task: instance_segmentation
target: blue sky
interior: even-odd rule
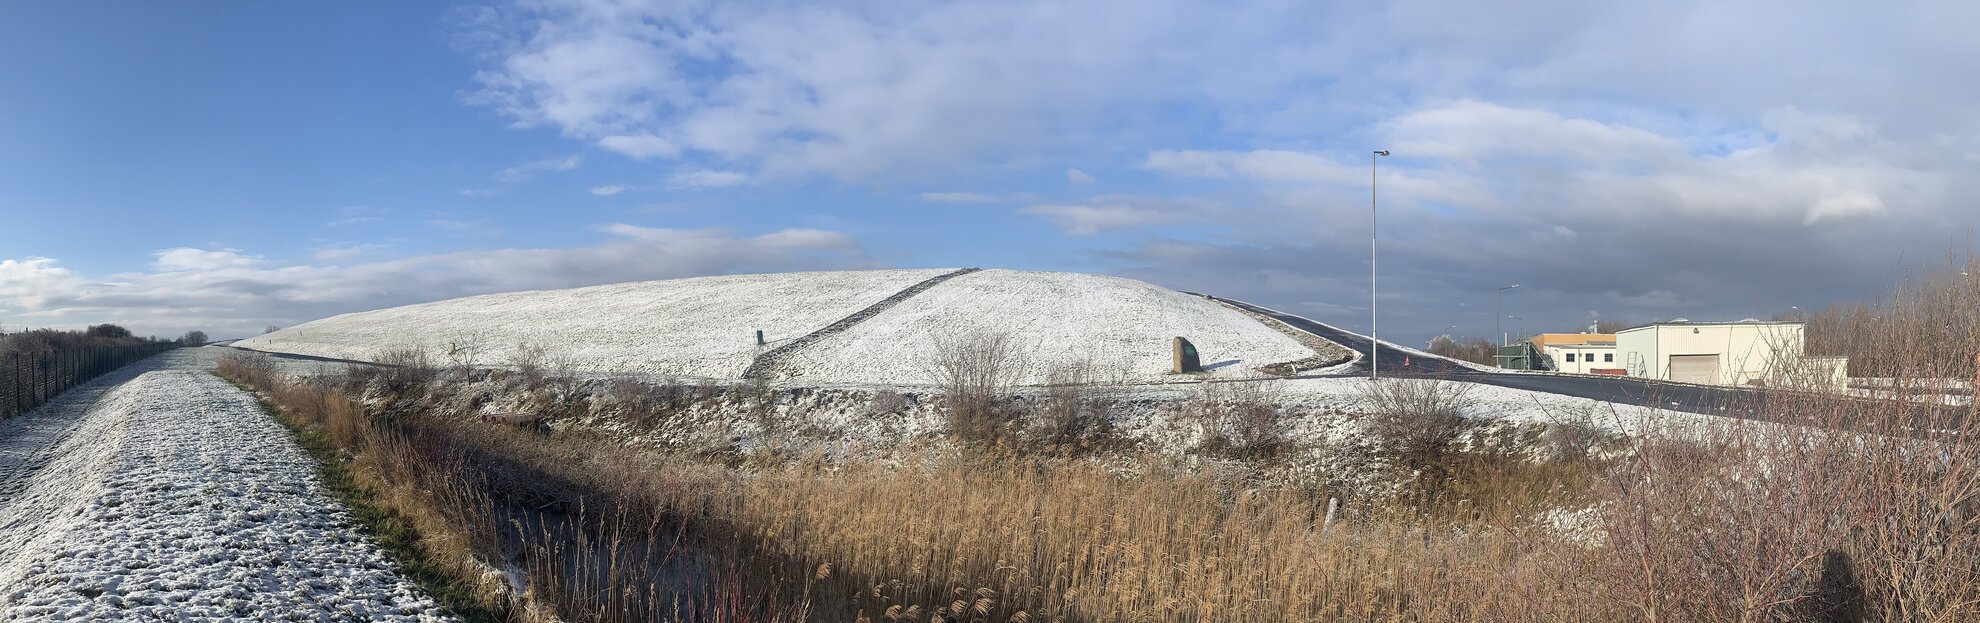
[[[1650,7],[1549,3],[1260,3],[1241,10],[1195,2],[799,3],[538,1],[515,3],[7,3],[0,13],[0,328],[117,322],[164,336],[195,328],[232,336],[344,312],[482,292],[740,272],[881,267],[979,266],[1112,273],[1279,306],[1356,330],[1366,328],[1368,150],[1392,149],[1382,168],[1383,334],[1401,341],[1490,333],[1492,289],[1521,282],[1505,307],[1534,330],[1679,317],[1734,319],[1874,294],[1905,266],[1931,263],[1971,245],[1973,171],[1980,162],[1980,51],[1959,28],[1980,16],[1960,2],[1871,9],[1819,3],[1674,3]]]

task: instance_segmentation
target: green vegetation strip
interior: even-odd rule
[[[333,497],[347,508],[363,533],[387,551],[397,566],[397,571],[426,591],[438,602],[466,621],[493,623],[508,620],[503,614],[487,607],[476,598],[476,579],[458,576],[429,556],[419,547],[420,536],[410,519],[397,509],[391,508],[379,491],[360,482],[342,460],[341,453],[321,427],[303,424],[281,414],[280,408],[270,398],[235,380],[215,374],[256,398],[263,411],[289,431],[293,440],[316,461],[318,478]]]

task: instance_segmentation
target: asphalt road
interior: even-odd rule
[[[1372,349],[1379,349],[1379,375],[1398,377],[1434,377],[1591,399],[1615,403],[1657,407],[1663,409],[1737,417],[1752,417],[1764,408],[1766,393],[1758,390],[1726,387],[1710,387],[1662,382],[1638,378],[1586,376],[1520,372],[1480,372],[1439,357],[1404,351],[1388,343],[1375,344],[1375,340],[1301,317],[1229,299],[1220,300],[1280,320],[1291,326],[1356,351],[1362,357],[1344,371],[1324,376],[1368,376]]]

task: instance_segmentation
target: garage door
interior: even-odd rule
[[[1720,355],[1712,354],[1710,355],[1671,355],[1670,360],[1671,377],[1673,381],[1707,384],[1717,383]]]

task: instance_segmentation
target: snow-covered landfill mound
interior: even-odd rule
[[[934,372],[929,362],[958,338],[967,340],[971,328],[1006,337],[1015,348],[1019,384],[1045,384],[1054,367],[1091,366],[1094,382],[1143,382],[1170,379],[1172,337],[1184,337],[1197,347],[1201,363],[1215,371],[1241,372],[1261,365],[1309,358],[1315,353],[1286,334],[1216,302],[1131,279],[1076,273],[987,270],[960,276],[892,308],[872,321],[862,323],[797,353],[791,362],[798,378],[854,383],[932,383]]]
[[[0,424],[0,620],[313,620],[428,621],[453,619],[427,596],[395,573],[384,553],[357,533],[346,512],[319,489],[311,462],[249,396],[206,372],[201,352],[180,351],[153,358],[71,390],[42,408]]]
[[[1198,348],[1201,362],[1215,374],[1245,374],[1257,366],[1313,358],[1316,352],[1279,330],[1216,302],[1128,279],[1087,274],[998,270],[968,272],[934,269],[795,273],[697,278],[479,296],[336,316],[239,342],[236,346],[261,351],[371,361],[390,350],[418,346],[441,364],[468,348],[479,365],[512,365],[527,343],[543,349],[545,359],[565,362],[574,373],[737,379],[756,362],[759,378],[817,384],[926,384],[933,381],[938,350],[976,335],[1001,335],[1014,350],[1018,384],[1044,384],[1054,369],[1081,363],[1092,367],[1091,380],[1102,382],[1157,382],[1171,379],[1171,338],[1186,337]],[[911,288],[945,275],[950,277],[920,291]],[[767,344],[757,345],[753,332],[764,329]]]
[[[920,282],[952,271],[945,269],[781,273],[708,277],[615,284],[570,289],[492,294],[340,315],[307,323],[238,342],[233,346],[262,351],[374,362],[388,350],[418,347],[440,364],[457,358],[466,363],[502,365],[515,362],[524,345],[542,347],[547,358],[567,357],[578,372],[721,378],[738,378],[759,351],[804,336]],[[756,330],[763,330],[767,345],[756,345]]]

